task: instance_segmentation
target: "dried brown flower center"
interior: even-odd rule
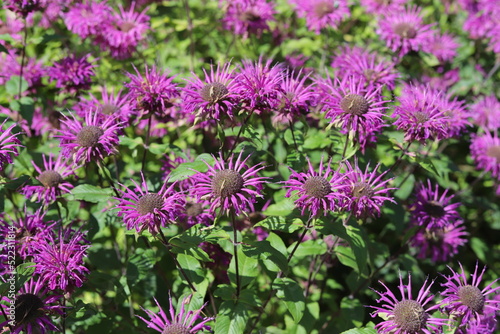
[[[107,103],[102,106],[102,113],[106,115],[112,115],[118,111],[119,111],[119,109],[116,105]]]
[[[137,206],[137,210],[140,215],[145,215],[150,213],[154,213],[155,208],[156,209],[161,209],[164,203],[164,200],[159,194],[155,193],[150,193],[143,195],[139,200]]]
[[[307,179],[304,184],[305,193],[309,196],[316,198],[323,198],[332,192],[331,185],[324,177],[320,176],[312,176]]]
[[[427,241],[433,244],[437,245],[441,245],[444,239],[446,232],[444,229],[440,228],[436,229],[429,230],[431,229],[426,229],[425,233],[425,237]]]
[[[440,218],[444,216],[445,215],[445,211],[442,204],[436,201],[431,200],[423,204],[423,210],[429,215],[434,218]]]
[[[427,319],[427,315],[424,309],[420,303],[414,300],[403,300],[396,304],[393,311],[394,315],[394,319],[393,320],[397,325],[401,333],[407,333],[409,334],[420,333],[420,330],[425,327]]]
[[[200,94],[204,101],[214,104],[222,100],[223,99],[228,95],[229,91],[225,85],[221,83],[217,82],[213,82],[213,83],[206,84],[201,90]]]
[[[63,178],[59,173],[52,170],[48,170],[43,172],[39,175],[38,179],[46,188],[57,187],[63,180]]]
[[[486,154],[489,156],[493,158],[495,158],[497,163],[500,164],[500,146],[496,145],[498,146],[492,146],[488,147]]]
[[[329,14],[333,13],[335,9],[334,5],[332,1],[321,1],[323,2],[318,2],[314,7],[313,11],[317,17],[321,18]]]
[[[212,190],[216,196],[224,198],[234,195],[242,189],[244,184],[244,180],[240,173],[234,170],[230,169],[223,170],[217,171],[212,180],[211,187],[212,185]]]
[[[76,137],[76,141],[80,146],[85,147],[92,147],[98,144],[100,137],[104,134],[104,130],[97,126],[84,126],[78,133]]]
[[[17,297],[15,301],[15,317],[16,325],[18,326],[22,324],[32,323],[33,322],[40,317],[44,315],[44,313],[41,309],[45,306],[44,305],[43,301],[37,296],[28,292],[27,294],[23,294]]]
[[[203,208],[201,204],[199,203],[187,203],[186,206],[186,215],[190,217],[195,217],[203,213]]]
[[[368,112],[369,108],[369,104],[366,98],[360,95],[356,94],[348,94],[344,96],[340,102],[340,107],[344,112],[349,113],[353,115],[360,116]]]
[[[128,32],[134,28],[135,27],[135,23],[133,22],[124,22],[117,28],[123,32]]]
[[[354,197],[359,198],[364,196],[369,197],[373,196],[375,192],[371,187],[370,185],[364,182],[357,182],[359,183],[355,183],[352,187],[352,192]]]
[[[469,285],[464,286],[460,286],[457,293],[459,297],[461,302],[474,312],[481,313],[484,307],[485,302],[485,298],[481,291],[475,286]]]
[[[167,325],[162,332],[162,334],[190,334],[190,329],[186,327],[181,324],[177,323],[172,323],[174,324]]]
[[[415,112],[414,115],[417,122],[421,124],[427,122],[429,120],[429,116],[426,113],[422,112]]]
[[[417,33],[417,31],[414,26],[410,24],[405,22],[397,23],[394,27],[394,31],[395,33],[403,38],[408,39],[412,39],[416,37]]]

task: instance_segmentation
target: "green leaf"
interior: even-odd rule
[[[254,258],[247,256],[243,251],[241,247],[238,247],[238,261],[240,280],[241,288],[249,284],[256,278],[259,273],[258,260]],[[236,273],[235,258],[233,255],[228,271],[228,276],[232,282],[236,282]]]
[[[486,252],[490,252],[490,250],[487,244],[481,239],[476,237],[472,237],[470,241],[470,244],[472,249],[477,257],[484,263],[488,263],[486,254],[488,253]]]
[[[111,188],[101,188],[88,184],[85,184],[74,187],[69,196],[71,196],[73,200],[81,200],[93,203],[97,203],[109,200],[112,194]],[[64,195],[67,196],[69,195]]]
[[[231,301],[224,301],[221,305],[216,319],[214,331],[215,334],[241,334],[245,333],[245,329],[249,320],[249,312],[246,306],[242,303]]]
[[[8,94],[12,96],[17,95],[19,95],[19,92],[23,92],[27,90],[29,86],[28,82],[23,78],[21,80],[20,76],[14,75],[5,83],[6,90]],[[20,86],[21,84],[21,88],[20,90]]]
[[[289,278],[278,278],[273,281],[272,287],[276,292],[277,297],[281,299],[285,304],[288,310],[292,316],[296,324],[298,324],[303,316],[305,308],[305,298],[303,294],[303,290],[301,286],[296,282]]]
[[[287,216],[291,214],[295,208],[295,204],[293,203],[293,199],[289,198],[284,198],[283,200],[275,204],[270,205],[263,213],[267,216]]]
[[[320,239],[313,240],[302,241],[295,252],[294,257],[300,258],[308,256],[321,255],[326,253],[327,249],[326,243]],[[289,247],[290,252],[295,246],[296,242]]]
[[[143,146],[144,143],[142,137],[138,136],[137,136],[133,138],[126,136],[120,136],[120,145],[126,146],[127,147],[133,150],[134,149],[139,146]]]
[[[286,273],[288,269],[288,265],[286,255],[286,247],[285,245],[279,236],[271,232],[266,240],[253,242],[249,243],[245,243],[242,245],[244,253],[248,256],[262,261],[268,270],[275,272],[282,271]]]
[[[152,249],[145,249],[138,248],[131,256],[127,265],[127,284],[131,287],[135,285],[138,281],[142,279],[146,276],[150,274],[151,270],[156,262],[156,252]]]
[[[200,172],[204,173],[209,169],[206,163],[200,160],[199,161],[182,163],[169,174],[168,182],[173,182],[187,179],[191,176]]]
[[[340,334],[377,334],[377,330],[374,328],[367,327],[364,327],[360,328],[354,328],[343,332]]]
[[[16,274],[17,272],[16,281],[16,287],[18,291],[25,283],[27,281],[32,278],[33,274],[35,270],[35,263],[31,262],[26,262],[28,263],[23,263],[18,265],[16,268]]]
[[[300,218],[287,219],[283,217],[279,216],[272,216],[267,218],[254,225],[266,228],[267,230],[284,232],[287,233],[292,233],[305,226]],[[265,213],[267,216],[267,209]]]
[[[179,264],[184,271],[184,272],[193,283],[201,283],[205,277],[205,273],[198,260],[191,255],[183,254],[177,254],[177,260]],[[184,278],[181,273],[181,277],[184,281]]]
[[[317,230],[324,234],[333,234],[345,240],[349,243],[349,247],[341,246],[336,246],[335,251],[341,263],[354,269],[359,274],[363,276],[367,274],[368,249],[364,240],[366,237],[364,232],[359,225],[356,224],[345,226],[339,221],[333,222],[326,222],[321,220],[323,226],[318,226]]]

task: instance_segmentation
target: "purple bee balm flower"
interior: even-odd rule
[[[344,164],[345,166],[345,183],[349,186],[345,190],[346,209],[353,214],[356,218],[360,218],[370,216],[379,216],[381,212],[380,209],[385,201],[389,201],[396,203],[389,195],[389,190],[397,189],[386,186],[392,179],[383,180],[384,176],[386,175],[387,171],[380,174],[376,172],[381,164],[377,164],[372,172],[369,172],[369,163],[363,171],[359,168],[357,158],[353,167],[347,160]]]
[[[374,317],[378,315],[386,320],[376,325],[375,327],[379,333],[406,334],[424,333],[428,334],[441,332],[440,328],[447,323],[448,319],[433,318],[430,313],[438,308],[438,305],[432,306],[427,305],[433,300],[434,295],[430,294],[430,289],[434,282],[427,284],[428,280],[427,278],[419,291],[416,299],[413,299],[411,281],[411,275],[408,275],[408,284],[404,285],[400,273],[400,282],[398,287],[401,295],[401,300],[383,283],[379,281],[386,290],[385,292],[381,292],[374,290],[381,298],[376,301],[382,306],[369,306],[376,310],[370,315]]]
[[[468,120],[470,113],[466,108],[464,101],[461,101],[456,98],[453,99],[449,96],[443,96],[443,98],[440,102],[440,109],[444,111],[444,114],[447,118],[447,123],[448,133],[446,138],[459,137],[471,123]]]
[[[43,170],[32,161],[33,166],[38,174],[36,178],[42,185],[26,186],[22,187],[21,191],[26,197],[31,199],[32,201],[41,202],[46,206],[52,203],[63,193],[69,193],[74,186],[70,183],[64,180],[69,176],[75,174],[75,170],[80,166],[73,168],[70,166],[62,159],[62,155],[59,155],[56,160],[53,160],[53,156],[49,155],[48,161],[45,155],[43,155],[43,163],[44,165]]]
[[[123,218],[126,226],[128,230],[136,229],[137,232],[141,232],[146,229],[154,235],[158,233],[159,229],[173,223],[184,209],[184,199],[182,195],[173,191],[175,184],[170,184],[164,183],[158,192],[150,192],[144,176],[141,173],[142,179],[141,185],[132,180],[136,190],[127,188],[123,191],[121,198],[116,198],[119,202],[115,208],[120,210],[117,215]]]
[[[15,334],[22,333],[33,334],[38,333],[42,334],[56,332],[60,331],[51,319],[53,315],[63,316],[65,307],[61,306],[63,297],[64,296],[56,294],[48,289],[45,281],[41,278],[36,279],[33,277],[25,283],[16,296],[15,299],[11,299],[6,296],[2,298],[7,304],[2,303],[0,307],[4,308],[4,314],[9,314],[9,306],[12,302],[15,306],[15,324],[10,333]],[[0,323],[1,329],[9,326],[9,320]]]
[[[63,125],[61,130],[58,131],[62,134],[54,136],[60,138],[62,150],[61,155],[66,158],[72,159],[75,164],[85,164],[91,161],[101,161],[107,156],[118,152],[116,148],[119,141],[118,134],[121,130],[122,124],[116,121],[116,117],[110,117],[103,120],[99,118],[99,114],[88,111],[85,116],[85,126],[72,114],[70,114],[71,118],[67,116],[61,121]]]
[[[460,69],[456,68],[449,70],[445,70],[444,67],[438,67],[437,72],[439,76],[432,76],[422,75],[422,82],[426,83],[433,89],[440,91],[446,91],[455,84],[460,81]]]
[[[12,155],[17,156],[19,147],[25,147],[21,143],[17,137],[20,134],[18,133],[13,134],[12,131],[16,124],[11,125],[4,130],[4,126],[8,120],[5,120],[0,126],[0,171],[2,171],[5,165],[13,163]]]
[[[498,179],[500,179],[500,140],[495,130],[495,133],[486,132],[480,135],[473,135],[470,147],[471,155],[476,165],[476,168],[480,168],[492,173],[492,175]]]
[[[0,77],[0,85],[4,85],[13,76],[20,76],[21,72],[21,57],[9,49],[8,53],[2,53],[0,56],[0,69],[3,73]],[[41,62],[33,58],[26,58],[22,70],[23,77],[28,83],[28,90],[22,93],[23,95],[27,95],[30,91],[41,83],[41,79],[45,74],[45,69]]]
[[[470,115],[473,119],[473,123],[478,126],[488,130],[495,130],[500,128],[500,103],[495,95],[490,95],[479,98],[474,104],[469,107]]]
[[[87,255],[87,249],[91,246],[85,244],[86,242],[84,235],[81,231],[72,231],[70,228],[64,231],[60,229],[58,238],[56,238],[50,233],[46,238],[39,240],[33,244],[34,253],[33,260],[36,264],[35,269],[35,273],[40,275],[46,282],[50,290],[60,289],[67,293],[72,293],[75,288],[82,286],[87,274],[89,273],[89,269],[84,266],[84,259]]]
[[[212,224],[215,219],[215,215],[210,210],[210,201],[199,201],[186,197],[185,202],[185,208],[180,212],[177,220],[187,228],[188,228],[194,225],[200,224],[208,226]]]
[[[383,106],[390,101],[381,99],[380,92],[380,88],[369,87],[365,87],[364,82],[354,77],[347,77],[340,81],[336,79],[334,84],[329,76],[326,80],[320,80],[318,83],[323,95],[321,99],[326,110],[326,118],[331,118],[330,122],[341,127],[346,132],[353,131],[356,133],[364,133],[366,129],[377,127],[383,123],[384,110],[388,108]]]
[[[105,24],[110,20],[112,9],[105,3],[100,3],[89,0],[84,3],[78,3],[71,6],[66,14],[64,14],[64,21],[69,31],[70,31],[78,35],[83,39],[84,39],[90,36],[95,36],[101,33],[102,27]]]
[[[53,66],[48,68],[47,71],[48,75],[51,79],[56,81],[56,87],[64,90],[70,93],[77,93],[81,90],[88,90],[92,82],[92,78],[95,74],[93,69],[97,66],[88,61],[89,54],[81,58],[74,55],[71,55],[57,62],[55,62]]]
[[[81,97],[81,100],[74,108],[78,116],[84,118],[86,113],[90,110],[101,114],[104,118],[115,117],[123,123],[125,123],[130,120],[134,112],[133,111],[129,99],[127,95],[122,95],[122,91],[120,89],[115,95],[114,90],[109,94],[106,87],[102,87],[101,100],[97,99],[93,94],[89,93],[91,99],[87,100]]]
[[[202,80],[193,73],[194,78],[190,79],[183,91],[183,105],[185,112],[193,114],[201,120],[212,119],[219,121],[225,117],[232,118],[234,109],[238,102],[238,96],[236,92],[236,83],[233,79],[234,77],[233,72],[230,68],[231,63],[226,63],[221,67],[219,63],[214,72],[214,66],[211,66],[209,74],[203,69],[205,80]]]
[[[430,259],[434,262],[447,262],[457,254],[459,248],[468,242],[467,236],[470,235],[466,232],[462,220],[448,223],[445,227],[420,228],[413,237],[409,241],[411,246],[418,250],[417,258],[422,259]]]
[[[155,313],[149,310],[143,309],[151,319],[147,320],[141,316],[137,316],[151,328],[163,334],[176,334],[180,333],[185,334],[197,333],[203,330],[210,330],[210,327],[206,324],[215,318],[203,317],[200,314],[206,305],[205,303],[200,309],[195,311],[191,310],[186,312],[186,306],[189,304],[191,297],[189,296],[183,299],[180,306],[177,306],[178,311],[176,312],[173,305],[171,296],[169,294],[169,307],[168,314],[166,313],[155,298],[155,302],[159,309],[159,313]]]
[[[407,0],[360,0],[361,5],[364,7],[366,12],[371,14],[382,15],[390,11],[404,10],[404,6],[407,2]]]
[[[315,104],[316,98],[316,94],[313,90],[313,85],[309,85],[305,82],[309,79],[309,75],[305,75],[301,77],[301,70],[295,75],[289,71],[281,83],[281,87],[278,91],[278,101],[279,101],[273,116],[273,124],[283,123],[288,124],[293,123],[302,117],[309,113],[311,107]]]
[[[296,10],[299,17],[305,17],[307,26],[309,30],[313,30],[317,34],[321,34],[321,29],[329,27],[336,29],[345,17],[346,18],[350,14],[347,1],[343,0],[336,1],[330,0],[295,0],[291,1],[296,4]]]
[[[331,159],[325,166],[322,158],[317,172],[313,167],[312,164],[308,158],[308,172],[297,172],[291,169],[292,173],[288,181],[284,181],[284,188],[288,188],[285,197],[291,197],[293,195],[298,198],[294,202],[297,207],[300,208],[302,216],[306,212],[310,212],[312,216],[318,216],[322,211],[325,216],[330,212],[343,210],[342,204],[345,200],[345,192],[348,185],[345,183],[344,176],[337,171],[331,170]]]
[[[41,108],[35,107],[33,115],[32,122],[31,126],[32,134],[36,136],[41,136],[48,133],[50,138],[57,133],[60,128],[61,124],[61,120],[63,116],[60,112],[53,109],[46,110],[47,115],[44,115]]]
[[[459,45],[456,40],[452,35],[436,33],[431,37],[427,43],[422,45],[422,50],[433,55],[437,57],[440,62],[451,61],[453,60],[457,53],[457,49]]]
[[[0,217],[0,236],[2,240],[9,234],[14,233],[16,242],[16,251],[22,259],[26,259],[34,254],[33,245],[41,239],[45,239],[48,234],[52,233],[53,226],[52,222],[45,222],[44,219],[46,212],[40,208],[34,213],[28,213],[25,206],[24,214],[19,218],[10,218],[9,220],[5,220]]]
[[[273,3],[262,0],[221,0],[220,3],[223,7],[228,7],[225,16],[222,21],[225,29],[230,30],[237,35],[242,35],[245,39],[251,34],[255,34],[259,38],[264,30],[269,30],[268,22],[274,21],[274,7]]]
[[[331,66],[338,69],[336,75],[342,78],[352,76],[364,81],[366,86],[372,86],[376,88],[381,86],[385,86],[390,89],[394,89],[396,80],[399,76],[394,63],[383,58],[376,52],[366,50],[359,47],[344,47],[334,58]]]
[[[457,329],[457,334],[492,334],[497,333],[497,315],[493,312],[485,315],[481,315],[476,319],[472,319],[463,327]]]
[[[263,59],[261,56],[256,63],[244,59],[240,72],[236,77],[237,86],[236,91],[243,101],[243,105],[246,109],[254,112],[258,114],[274,110],[279,103],[278,97],[284,74],[284,70],[282,64],[271,66],[272,60],[270,59],[263,63]]]
[[[19,14],[24,17],[26,17],[31,13],[37,11],[43,11],[47,5],[48,0],[5,0],[4,6],[8,9],[14,12]]]
[[[124,84],[129,90],[129,97],[132,107],[138,112],[140,117],[148,118],[153,114],[162,117],[168,114],[170,109],[178,102],[180,95],[177,85],[172,82],[175,77],[169,77],[165,74],[162,74],[154,65],[151,69],[146,66],[144,76],[140,74],[136,67],[135,69],[137,75],[126,73],[132,82]]]
[[[195,185],[192,190],[192,194],[199,200],[206,200],[210,202],[210,210],[213,214],[219,208],[224,212],[229,213],[231,209],[237,215],[255,211],[254,206],[257,197],[262,197],[263,184],[267,182],[268,177],[260,177],[256,174],[265,167],[260,163],[251,167],[246,164],[250,156],[242,159],[243,152],[240,152],[236,159],[234,154],[230,156],[226,164],[220,152],[218,160],[214,155],[215,163],[213,167],[205,161],[209,171],[202,173],[198,173],[194,175]]]
[[[449,137],[449,117],[445,115],[448,110],[444,109],[442,104],[443,98],[441,93],[432,89],[428,86],[416,85],[405,85],[402,94],[398,99],[399,105],[394,108],[393,118],[398,117],[393,124],[400,130],[405,131],[405,141],[411,141],[417,140],[425,144],[425,141],[430,138],[441,139]]]
[[[466,325],[471,319],[479,320],[483,314],[493,312],[500,312],[500,300],[494,299],[493,294],[497,294],[500,286],[492,287],[500,279],[496,279],[481,290],[478,285],[481,283],[486,267],[479,274],[477,262],[473,275],[471,273],[472,281],[470,285],[461,263],[459,263],[462,272],[458,273],[448,266],[452,273],[452,276],[443,276],[448,280],[442,286],[446,288],[441,294],[444,298],[440,305],[447,313],[454,316],[454,318],[459,319],[459,325]]]
[[[398,54],[401,57],[412,51],[418,51],[422,49],[422,46],[428,44],[434,33],[431,29],[432,25],[425,25],[421,16],[421,7],[412,6],[403,10],[394,10],[387,13],[379,19],[379,25],[377,32],[386,43],[387,47]]]
[[[439,227],[442,228],[460,218],[460,216],[456,210],[462,203],[456,203],[450,204],[450,201],[453,199],[454,195],[447,196],[448,192],[448,189],[441,193],[437,183],[434,187],[428,178],[427,185],[420,183],[417,187],[417,192],[412,207],[412,220],[415,224],[429,228]]]
[[[113,13],[110,18],[110,21],[103,25],[102,35],[98,37],[98,42],[105,47],[109,48],[113,57],[119,59],[125,59],[130,57],[135,52],[139,42],[145,39],[146,33],[150,30],[149,17],[144,13],[150,8],[146,8],[141,12],[135,12],[135,2],[132,3],[128,11],[127,11],[119,4],[120,13]]]

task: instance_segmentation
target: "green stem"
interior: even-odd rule
[[[150,133],[152,120],[153,115],[150,115],[149,119],[148,120],[146,136],[145,138],[144,151],[142,159],[142,165],[141,170],[144,174],[145,165],[146,161],[146,155],[149,148]]]
[[[242,133],[244,128],[255,110],[252,109],[243,122],[239,130],[236,138],[227,157],[223,160],[228,161],[226,160],[230,157],[234,150]]]
[[[235,216],[234,209],[231,209],[231,218],[233,230],[233,249],[235,262],[236,280],[236,297],[238,298],[240,294],[241,289],[241,285],[239,271],[239,266],[237,248],[238,243],[237,240],[237,236],[236,221]]]
[[[174,255],[170,252],[170,248],[171,248],[161,228],[159,228],[159,233],[161,237],[160,242],[166,247],[167,251],[167,252],[172,258],[176,266],[179,270],[193,292],[197,292],[197,291],[192,282]]]

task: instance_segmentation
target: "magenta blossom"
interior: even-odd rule
[[[74,175],[75,171],[79,166],[74,168],[68,165],[67,162],[62,159],[62,155],[59,155],[55,161],[52,155],[49,155],[48,160],[44,154],[43,156],[43,170],[33,162],[32,163],[38,175],[36,178],[41,184],[41,185],[26,186],[21,189],[21,193],[32,200],[37,202],[41,202],[46,206],[55,201],[61,194],[70,192],[74,185],[64,180],[71,175]]]
[[[12,155],[17,156],[19,147],[23,147],[21,143],[17,137],[20,134],[18,133],[13,134],[12,131],[16,124],[12,124],[6,129],[4,129],[4,125],[6,124],[7,120],[5,120],[0,126],[0,171],[2,171],[5,165],[13,163]]]
[[[331,165],[331,159],[325,166],[322,158],[317,172],[308,158],[308,166],[309,168],[307,172],[298,172],[291,169],[292,173],[288,181],[284,181],[284,188],[288,188],[285,197],[291,197],[292,195],[297,199],[293,202],[300,209],[302,215],[306,212],[310,212],[312,216],[317,216],[322,213],[326,216],[330,211],[339,211],[343,208],[342,204],[345,200],[345,190],[349,186],[345,184],[344,176],[337,171],[332,170]]]
[[[397,334],[424,333],[426,334],[439,333],[441,328],[449,320],[431,317],[431,313],[439,307],[437,305],[429,306],[434,297],[430,292],[433,281],[429,284],[427,278],[420,289],[415,300],[412,293],[411,279],[411,275],[408,275],[408,285],[403,284],[402,278],[400,273],[399,285],[398,288],[401,295],[401,300],[383,283],[379,281],[386,291],[382,292],[374,290],[381,298],[376,301],[381,306],[369,306],[375,310],[371,315],[372,317],[379,316],[385,320],[375,326],[378,333]]]
[[[346,0],[339,0],[335,1],[329,0],[293,0],[297,12],[299,17],[305,17],[307,26],[309,30],[313,30],[316,34],[320,35],[321,29],[330,27],[336,29],[345,18],[350,14],[347,2]]]
[[[169,307],[168,314],[165,312],[156,299],[154,299],[159,309],[159,313],[155,313],[149,310],[143,309],[146,312],[150,319],[148,320],[140,316],[137,316],[151,328],[163,334],[172,333],[193,334],[203,330],[208,330],[211,328],[206,323],[213,320],[213,318],[203,317],[200,314],[206,305],[206,304],[196,311],[186,311],[186,307],[190,300],[190,296],[183,299],[180,306],[178,305],[178,311],[176,312],[174,308],[171,296],[169,294]]]
[[[444,298],[440,304],[444,309],[448,313],[461,320],[459,325],[467,324],[471,319],[479,320],[484,313],[500,312],[500,301],[494,298],[500,289],[500,286],[494,287],[494,285],[499,279],[494,280],[480,291],[479,284],[481,283],[486,267],[479,273],[477,262],[473,275],[471,273],[472,281],[469,285],[467,277],[461,263],[458,263],[461,269],[461,273],[455,272],[452,268],[448,266],[452,273],[452,276],[444,276],[448,280],[442,285],[446,289],[441,293]]]
[[[225,29],[230,30],[237,35],[241,35],[245,38],[248,38],[250,34],[255,34],[259,38],[264,30],[269,30],[269,22],[274,20],[273,16],[275,12],[273,3],[265,0],[221,0],[220,2],[222,6],[227,8],[227,11],[222,21]]]
[[[127,229],[130,230],[134,229],[138,232],[142,232],[146,229],[153,234],[157,234],[160,228],[165,227],[169,224],[174,223],[184,209],[184,199],[181,194],[173,191],[175,184],[170,184],[164,183],[158,192],[150,192],[146,181],[142,173],[142,183],[140,184],[132,180],[136,190],[127,188],[122,192],[122,197],[116,198],[119,202],[115,209],[119,209],[118,216],[123,217]]]
[[[72,114],[61,121],[63,125],[59,133],[61,134],[54,136],[60,138],[62,150],[61,154],[62,156],[73,160],[76,165],[85,164],[91,161],[101,161],[107,156],[117,153],[116,147],[119,141],[118,135],[122,128],[122,124],[116,121],[116,117],[109,117],[104,120],[96,113],[89,110],[85,115],[85,125]]]
[[[220,153],[218,160],[214,155],[215,163],[214,167],[207,163],[208,171],[204,173],[198,173],[194,175],[195,185],[192,190],[192,194],[199,200],[206,200],[211,203],[210,208],[211,212],[215,212],[219,207],[223,212],[228,213],[232,210],[236,216],[242,213],[246,214],[254,211],[254,204],[256,201],[256,197],[262,197],[263,184],[267,181],[268,177],[260,177],[257,173],[266,167],[260,163],[251,167],[246,164],[250,156],[242,159],[243,152],[240,152],[238,156],[231,155],[226,162]]]

